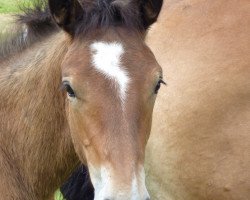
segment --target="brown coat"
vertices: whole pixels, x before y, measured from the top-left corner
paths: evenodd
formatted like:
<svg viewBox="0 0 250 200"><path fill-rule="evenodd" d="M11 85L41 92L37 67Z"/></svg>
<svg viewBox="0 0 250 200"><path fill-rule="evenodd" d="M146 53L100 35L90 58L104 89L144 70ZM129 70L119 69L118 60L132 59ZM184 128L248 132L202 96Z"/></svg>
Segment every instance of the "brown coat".
<svg viewBox="0 0 250 200"><path fill-rule="evenodd" d="M250 33L250 2L246 0L239 1L233 0L214 0L210 1L198 0L165 0L161 15L158 22L150 31L147 40L163 69L168 86L161 89L155 105L152 130L146 154L148 174L147 180L152 200L249 200L250 196Z"/></svg>

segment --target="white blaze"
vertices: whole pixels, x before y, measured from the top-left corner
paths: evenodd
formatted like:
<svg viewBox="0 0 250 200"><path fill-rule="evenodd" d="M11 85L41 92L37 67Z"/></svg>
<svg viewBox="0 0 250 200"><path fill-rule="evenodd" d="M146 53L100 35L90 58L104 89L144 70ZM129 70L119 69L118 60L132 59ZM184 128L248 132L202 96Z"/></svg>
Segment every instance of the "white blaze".
<svg viewBox="0 0 250 200"><path fill-rule="evenodd" d="M93 64L96 69L106 77L109 79L113 80L119 85L120 95L119 95L123 104L124 104L126 97L127 87L128 89L129 78L128 74L126 70L122 68L121 63L121 59L123 52L124 54L124 49L121 43L114 42L110 43L104 42L96 42L90 45L90 47L93 54L92 61Z"/></svg>
<svg viewBox="0 0 250 200"><path fill-rule="evenodd" d="M113 172L112 174L112 168L107 168L103 165L100 169L94 167L93 165L89 164L89 170L92 183L95 189L95 196L94 200L102 200L106 199L113 200L111 199L120 200L147 200L149 199L149 195L145 185L145 174L143 166L138 173L134 174L134 175L130 184L126 185L122 184L122 187L118 185L120 183L115 180L119 178L120 177L115 177Z"/></svg>

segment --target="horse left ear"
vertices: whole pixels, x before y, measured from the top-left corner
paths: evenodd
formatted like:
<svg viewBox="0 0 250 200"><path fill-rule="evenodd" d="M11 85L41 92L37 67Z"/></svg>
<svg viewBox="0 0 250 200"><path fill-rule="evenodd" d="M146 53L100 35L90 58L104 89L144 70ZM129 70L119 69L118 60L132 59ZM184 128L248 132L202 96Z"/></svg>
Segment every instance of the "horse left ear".
<svg viewBox="0 0 250 200"><path fill-rule="evenodd" d="M149 29L147 28L156 21L161 10L163 2L163 0L141 0L141 13L143 25L145 29Z"/></svg>
<svg viewBox="0 0 250 200"><path fill-rule="evenodd" d="M83 11L82 7L78 1L79 0L49 0L49 6L51 14L54 20L59 26L60 27L70 34L73 35L76 28L77 21L78 19L81 15Z"/></svg>

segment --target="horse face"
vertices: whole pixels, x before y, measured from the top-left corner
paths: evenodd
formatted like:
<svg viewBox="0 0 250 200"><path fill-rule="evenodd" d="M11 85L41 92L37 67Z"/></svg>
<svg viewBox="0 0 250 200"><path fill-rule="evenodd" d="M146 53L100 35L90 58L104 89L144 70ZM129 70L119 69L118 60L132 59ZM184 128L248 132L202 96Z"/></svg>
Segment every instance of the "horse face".
<svg viewBox="0 0 250 200"><path fill-rule="evenodd" d="M162 76L161 70L150 50L143 43L138 36L134 35L130 38L127 37L127 32L120 30L107 32L103 35L87 40L77 40L73 42L63 63L62 74L63 72L63 85L67 93L67 106L68 120L74 143L77 152L83 162L87 161L92 182L94 186L97 199L148 199L148 194L145 185L145 178L143 166L145 147L150 132L152 112L156 96Z"/></svg>
<svg viewBox="0 0 250 200"><path fill-rule="evenodd" d="M156 95L162 81L161 70L154 57L143 41L147 28L156 20L161 8L162 0L92 0L49 0L51 14L55 22L71 37L71 45L62 65L63 86L67 92L68 102L66 107L70 129L77 153L83 162L87 161L92 182L95 189L95 200L111 199L120 200L127 199L144 200L149 198L145 185L145 178L143 166L145 147L150 132L152 111Z"/></svg>

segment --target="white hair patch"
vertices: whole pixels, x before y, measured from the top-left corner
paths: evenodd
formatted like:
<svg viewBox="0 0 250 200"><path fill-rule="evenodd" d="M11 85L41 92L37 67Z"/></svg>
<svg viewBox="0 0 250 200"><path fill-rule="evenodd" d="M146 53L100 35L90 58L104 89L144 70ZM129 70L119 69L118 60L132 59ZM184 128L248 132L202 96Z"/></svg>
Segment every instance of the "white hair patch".
<svg viewBox="0 0 250 200"><path fill-rule="evenodd" d="M122 68L121 62L121 58L124 52L124 49L121 43L115 42L110 43L106 42L94 42L90 47L93 54L92 57L92 62L95 68L106 77L109 79L114 80L119 86L120 98L122 102L123 106L125 101L128 85L130 80L128 74L126 70Z"/></svg>

